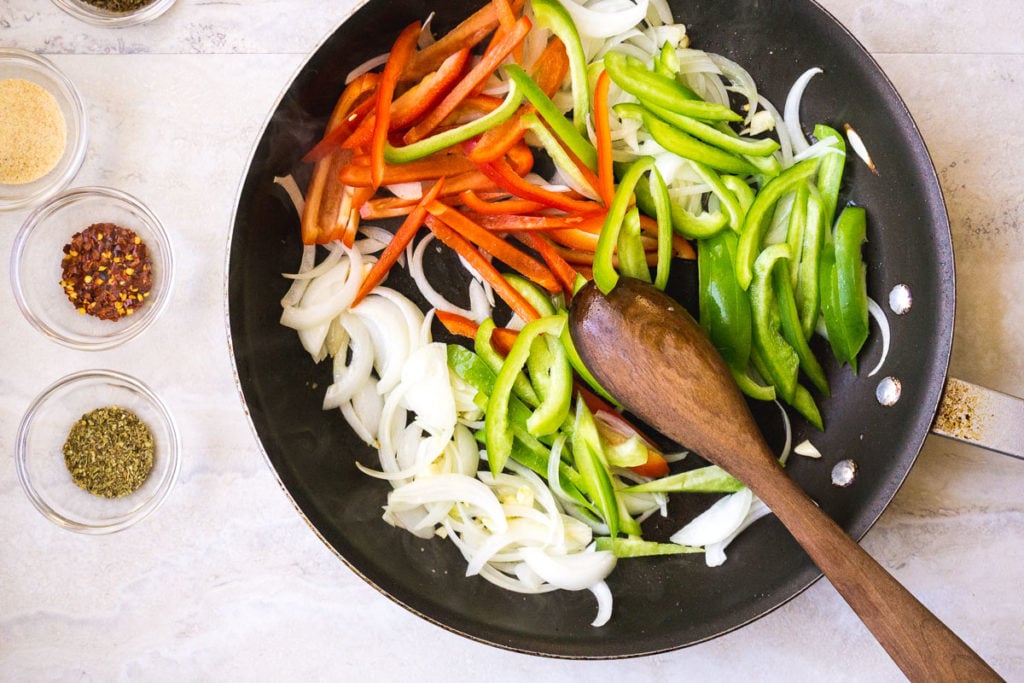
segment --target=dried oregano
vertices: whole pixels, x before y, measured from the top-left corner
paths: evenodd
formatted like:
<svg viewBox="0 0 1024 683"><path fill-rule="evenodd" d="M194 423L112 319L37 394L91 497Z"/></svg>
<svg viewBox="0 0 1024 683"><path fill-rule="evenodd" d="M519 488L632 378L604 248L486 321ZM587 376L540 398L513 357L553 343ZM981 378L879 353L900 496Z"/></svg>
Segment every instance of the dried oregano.
<svg viewBox="0 0 1024 683"><path fill-rule="evenodd" d="M146 423L131 411L114 405L93 410L83 415L72 427L63 448L65 463L75 484L94 495L110 498L122 497L133 492L144 483L152 468L154 456L154 439Z"/></svg>

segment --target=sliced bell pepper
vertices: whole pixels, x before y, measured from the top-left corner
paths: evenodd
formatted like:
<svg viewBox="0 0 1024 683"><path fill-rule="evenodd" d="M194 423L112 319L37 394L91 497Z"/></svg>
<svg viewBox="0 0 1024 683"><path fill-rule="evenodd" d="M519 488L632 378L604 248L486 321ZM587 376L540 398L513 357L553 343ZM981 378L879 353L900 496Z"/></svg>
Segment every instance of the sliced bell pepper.
<svg viewBox="0 0 1024 683"><path fill-rule="evenodd" d="M522 124L526 130L532 132L557 168L583 193L597 195L599 190L599 180L594 171L575 155L571 150L564 147L562 143L534 113L529 113L521 117Z"/></svg>
<svg viewBox="0 0 1024 683"><path fill-rule="evenodd" d="M488 114L457 127L443 131L397 148L389 144L385 144L384 157L388 163L402 164L425 157L460 143L486 131L511 117L517 109L521 100L521 93L513 82L502 104Z"/></svg>
<svg viewBox="0 0 1024 683"><path fill-rule="evenodd" d="M478 214L489 215L522 214L538 211L546 207L542 204L526 200L512 199L503 198L496 201L488 201L480 197L478 193L471 190L467 190L459 194L460 201L469 209Z"/></svg>
<svg viewBox="0 0 1024 683"><path fill-rule="evenodd" d="M868 322L866 280L866 269L861 254L862 245L866 238L866 212L862 207L850 206L841 212L836 224L834 239L834 245L826 244L822 257L820 272L822 311L831 348L839 363L849 363L855 373L857 368L856 357L868 336Z"/></svg>
<svg viewBox="0 0 1024 683"><path fill-rule="evenodd" d="M752 318L749 296L740 286L735 276L734 257L738 237L733 232L724 232L710 238L697 241L698 287L699 296L698 303L700 323L708 333L713 344L731 369L745 373L749 362L752 339Z"/></svg>
<svg viewBox="0 0 1024 683"><path fill-rule="evenodd" d="M337 101L326 126L324 136L303 158L303 162L316 162L333 150L337 149L375 104L374 99L368 95L374 92L381 76L373 72L368 72L361 75L348 84ZM357 117L351 119L357 107L361 107Z"/></svg>
<svg viewBox="0 0 1024 683"><path fill-rule="evenodd" d="M571 16L559 0L531 0L531 6L539 26L549 29L561 40L565 47L569 61L569 68L573 100L573 121L576 128L581 132L585 131L591 110L590 91L587 72L587 61L581 39Z"/></svg>
<svg viewBox="0 0 1024 683"><path fill-rule="evenodd" d="M831 127L818 123L813 130L813 136L819 140L832 140L834 144L834 151L822 156L818 177L817 186L820 193L824 212L824 225L831 229L837 208L839 192L843 176L846 157L846 146L842 135Z"/></svg>
<svg viewBox="0 0 1024 683"><path fill-rule="evenodd" d="M595 421L585 401L577 400L571 440L573 459L582 478L582 490L591 499L607 525L611 537L618 536L620 528L620 510L618 500L604 454Z"/></svg>
<svg viewBox="0 0 1024 683"><path fill-rule="evenodd" d="M604 210L602 206L594 202L578 200L567 194L548 190L537 186L525 180L518 174L504 160L500 159L494 162L479 164L480 170L489 178L499 186L518 197L542 203L546 206L559 209L571 213L592 213Z"/></svg>
<svg viewBox="0 0 1024 683"><path fill-rule="evenodd" d="M794 292L804 337L809 340L815 329L820 311L819 271L822 249L825 243L826 227L823 207L818 190L812 186L808 190L805 224L796 284Z"/></svg>
<svg viewBox="0 0 1024 683"><path fill-rule="evenodd" d="M736 268L738 280L744 289L749 288L753 275L753 266L761 250L764 232L777 202L786 194L793 191L802 183L809 179L817 171L818 159L807 159L787 169L764 185L758 193L746 216L738 247Z"/></svg>
<svg viewBox="0 0 1024 683"><path fill-rule="evenodd" d="M434 180L444 176L452 176L475 170L477 166L457 147L452 150L443 150L425 158L400 164L385 164L381 171L381 181L386 185L411 182ZM356 157L339 169L338 178L345 184L360 187L373 187L373 161L367 156Z"/></svg>
<svg viewBox="0 0 1024 683"><path fill-rule="evenodd" d="M815 387L826 397L830 395L828 382L823 369L809 346L801 324L788 269L776 265L772 276L781 327L783 336L798 356L800 368Z"/></svg>
<svg viewBox="0 0 1024 683"><path fill-rule="evenodd" d="M393 45L381 76L376 93L375 118L370 147L372 187L376 190L383 182L385 161L384 151L388 136L393 96L401 74L416 48L416 43L422 27L418 21L408 26L401 32Z"/></svg>
<svg viewBox="0 0 1024 683"><path fill-rule="evenodd" d="M599 183L598 188L600 196L606 207L610 206L615 195L615 184L613 160L613 150L610 126L610 117L611 113L608 106L608 95L610 80L607 70L601 70L596 83L594 94L594 134L597 144L597 168Z"/></svg>
<svg viewBox="0 0 1024 683"><path fill-rule="evenodd" d="M506 32L486 50L484 54L468 73L425 118L407 131L403 138L407 146L427 138L437 127L465 98L474 93L480 84L486 81L511 52L523 39L531 28L531 21L525 15L517 20L512 30Z"/></svg>
<svg viewBox="0 0 1024 683"><path fill-rule="evenodd" d="M564 315L538 318L525 325L497 374L492 392L488 400L485 418L485 430L489 469L495 477L501 472L511 453L514 436L509 418L509 405L515 380L526 365L533 343L543 335L550 335L557 338L566 322ZM537 410L543 409L545 422L551 412L560 407L563 398L552 393L543 398ZM551 408L556 402L560 405Z"/></svg>
<svg viewBox="0 0 1024 683"><path fill-rule="evenodd" d="M438 218L428 214L425 218L426 224L439 239L463 257L476 272L492 286L497 294L522 320L529 321L538 317L536 310L512 287L486 257L466 239Z"/></svg>
<svg viewBox="0 0 1024 683"><path fill-rule="evenodd" d="M623 90L641 100L701 120L739 121L743 118L728 107L702 100L694 91L675 79L649 70L638 60L616 51L608 51L604 57L604 65L612 80Z"/></svg>
<svg viewBox="0 0 1024 683"><path fill-rule="evenodd" d="M753 174L757 171L745 158L706 143L696 138L664 121L644 108L643 113L643 124L656 142L667 150L683 158L699 162L718 171L733 174Z"/></svg>
<svg viewBox="0 0 1024 683"><path fill-rule="evenodd" d="M652 114L697 139L728 152L740 155L747 155L759 157L767 157L779 149L779 143L770 138L756 138L742 137L727 133L713 126L681 113L676 112L652 102L641 100L644 107L650 110Z"/></svg>
<svg viewBox="0 0 1024 683"><path fill-rule="evenodd" d="M788 403L792 403L797 383L800 361L797 353L781 333L781 324L776 295L773 285L772 273L778 261L789 259L788 245L781 243L769 246L757 257L750 289L750 294L753 317L753 342L763 360L767 378L775 387L780 396Z"/></svg>

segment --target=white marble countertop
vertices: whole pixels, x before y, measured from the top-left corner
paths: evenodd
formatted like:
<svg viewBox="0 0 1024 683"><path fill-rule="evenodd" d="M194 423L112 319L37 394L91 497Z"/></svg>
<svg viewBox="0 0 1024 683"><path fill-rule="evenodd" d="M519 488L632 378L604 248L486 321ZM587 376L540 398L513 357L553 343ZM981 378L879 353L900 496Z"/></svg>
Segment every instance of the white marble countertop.
<svg viewBox="0 0 1024 683"><path fill-rule="evenodd" d="M899 672L827 582L818 582L795 600L740 631L682 651L634 660L572 662L509 653L450 634L406 612L353 574L308 528L285 496L262 455L238 400L226 343L223 284L226 242L236 194L253 143L279 93L317 43L359 4L357 0L181 0L164 16L147 26L110 30L81 24L43 0L4 0L0 5L0 44L44 53L69 74L84 95L91 127L88 155L74 185L111 185L143 198L164 221L178 250L174 303L145 335L111 352L73 352L45 339L20 316L7 283L12 239L28 211L0 213L0 553L0 677L6 680L219 679L287 679L552 680L597 676L623 682L682 676L698 680L899 680ZM956 332L951 374L1007 393L1024 394L1024 134L1017 118L1024 109L1024 5L1017 0L822 0L872 52L903 95L930 148L949 205L958 271ZM1024 463L931 436L901 492L862 543L878 560L1009 680L1024 678ZM134 528L110 536L90 537L63 531L36 512L20 489L13 461L13 442L21 415L40 389L72 370L119 367L155 387L178 419L185 457L178 483L163 508Z"/></svg>

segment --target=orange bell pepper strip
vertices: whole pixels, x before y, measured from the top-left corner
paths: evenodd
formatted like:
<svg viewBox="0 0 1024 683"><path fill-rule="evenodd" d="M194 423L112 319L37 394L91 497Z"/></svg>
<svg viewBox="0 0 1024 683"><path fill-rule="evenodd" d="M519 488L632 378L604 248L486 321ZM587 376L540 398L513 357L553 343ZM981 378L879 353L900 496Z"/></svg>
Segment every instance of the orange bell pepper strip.
<svg viewBox="0 0 1024 683"><path fill-rule="evenodd" d="M339 147L352 130L352 126L359 123L367 112L373 107L373 97L366 97L376 90L380 74L369 72L361 75L348 84L339 97L325 127L325 135L301 160L308 163L317 161L333 150Z"/></svg>
<svg viewBox="0 0 1024 683"><path fill-rule="evenodd" d="M502 300L523 320L527 322L539 318L538 312L505 278L485 256L465 238L437 217L428 214L425 218L426 226L444 243L465 259L469 264L483 279L487 281Z"/></svg>
<svg viewBox="0 0 1024 683"><path fill-rule="evenodd" d="M545 231L553 229L566 229L576 227L585 220L585 217L577 215L528 215L506 214L491 215L483 214L473 217L476 222L487 229L500 232L517 231Z"/></svg>
<svg viewBox="0 0 1024 683"><path fill-rule="evenodd" d="M591 213L604 210L602 206L594 202L578 200L565 193L554 192L534 185L524 179L512 169L504 159L500 159L493 162L479 164L480 170L489 178L508 192L521 198L539 202L553 208L557 208L570 213Z"/></svg>
<svg viewBox="0 0 1024 683"><path fill-rule="evenodd" d="M547 208L542 204L528 200L514 199L502 199L498 201L486 201L471 189L459 193L459 199L463 205L478 214L487 215L494 215L524 213L535 212Z"/></svg>
<svg viewBox="0 0 1024 683"><path fill-rule="evenodd" d="M390 132L407 128L421 118L446 94L462 75L470 57L470 48L465 48L449 56L436 71L430 73L395 99L391 108ZM370 142L376 118L372 115L363 119L342 145L347 148L355 148L367 146Z"/></svg>
<svg viewBox="0 0 1024 683"><path fill-rule="evenodd" d="M479 225L474 221L454 208L436 201L427 205L427 212L439 219L474 245L480 248L548 291L553 292L560 291L559 283L549 269L543 264L516 247L506 240Z"/></svg>
<svg viewBox="0 0 1024 683"><path fill-rule="evenodd" d="M516 21L513 29L505 33L500 40L491 45L473 68L424 119L410 129L403 138L407 145L429 136L437 127L465 98L474 93L478 85L485 82L510 53L514 47L520 43L531 28L531 21L525 15Z"/></svg>
<svg viewBox="0 0 1024 683"><path fill-rule="evenodd" d="M615 194L615 183L613 171L612 145L609 116L608 97L610 78L606 70L602 70L597 80L593 98L594 127L595 133L598 164L598 181L597 190L606 207L610 206Z"/></svg>
<svg viewBox="0 0 1024 683"><path fill-rule="evenodd" d="M573 293L578 275L578 271L562 257L553 247L546 237L532 232L514 232L515 237L538 253L558 280L566 296L571 297Z"/></svg>
<svg viewBox="0 0 1024 683"><path fill-rule="evenodd" d="M499 26L499 20L496 9L492 3L488 3L434 43L420 51L411 59L403 76L403 81L417 81L438 67L448 56L464 48L472 48L481 42ZM514 0L511 4L514 13L519 14L526 0Z"/></svg>
<svg viewBox="0 0 1024 683"><path fill-rule="evenodd" d="M372 186L375 190L382 184L384 175L384 151L388 136L392 104L396 87L402 72L416 49L417 40L421 31L421 24L417 21L406 27L399 35L393 45L379 82L376 94L375 121L370 145Z"/></svg>
<svg viewBox="0 0 1024 683"><path fill-rule="evenodd" d="M460 149L454 148L418 160L403 164L384 164L380 181L386 185L400 183L433 180L443 176L450 176L476 170L476 167ZM360 187L373 187L372 169L374 160L364 155L353 159L338 171L338 177L343 183Z"/></svg>
<svg viewBox="0 0 1024 683"><path fill-rule="evenodd" d="M452 335L475 339L479 325L467 318L461 315L440 310L435 310L435 316ZM491 343L497 352L503 356L507 356L519 333L515 330L503 327L495 327L491 336Z"/></svg>
<svg viewBox="0 0 1024 683"><path fill-rule="evenodd" d="M352 304L353 308L357 304L383 280L423 224L427 213L427 206L436 199L444 186L444 178L440 178L421 199L404 221L365 277Z"/></svg>

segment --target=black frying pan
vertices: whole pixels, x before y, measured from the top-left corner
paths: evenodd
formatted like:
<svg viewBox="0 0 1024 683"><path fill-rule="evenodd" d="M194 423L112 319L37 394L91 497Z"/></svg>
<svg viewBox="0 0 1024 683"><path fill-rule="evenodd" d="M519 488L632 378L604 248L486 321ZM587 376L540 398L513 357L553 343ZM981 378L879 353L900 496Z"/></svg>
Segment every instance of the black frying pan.
<svg viewBox="0 0 1024 683"><path fill-rule="evenodd" d="M401 27L436 10L435 30L446 31L483 1L371 0L324 42L286 90L256 147L238 202L229 258L228 298L231 340L242 397L267 457L288 494L316 532L361 577L404 607L447 629L499 647L551 656L601 658L650 654L694 644L743 625L797 595L820 574L774 517L758 522L734 542L723 567L706 568L702 555L622 561L608 581L616 599L612 621L602 628L589 627L596 608L590 592L524 596L500 590L480 578L465 578L465 562L450 542L419 539L379 519L389 485L361 474L352 462L375 460L338 414L320 410L323 390L330 381L330 364L313 365L292 331L279 325L279 300L288 285L279 274L296 269L301 248L295 211L272 182L275 175L309 172L297 160L317 139L349 69L388 48ZM844 197L867 207L870 224L866 251L870 296L883 303L894 284L908 284L915 298L909 314L891 317L893 347L882 372L872 379L829 365L833 398L821 401L826 433L795 421L795 443L810 436L824 455L822 460L794 459L788 471L852 537L860 539L889 503L913 463L934 419L946 379L954 312L954 270L948 221L936 175L919 133L902 101L872 58L838 22L811 0L689 0L672 3L677 20L686 23L694 46L723 54L747 67L765 95L780 107L791 84L807 67L822 67L804 97L803 121L853 125L871 150L878 176L850 154ZM653 519L647 530L655 537L668 535L712 500L692 497L673 503L670 520ZM853 486L838 489L829 478L834 462L854 458L860 472ZM876 398L878 378L898 377L903 393L894 406L882 406ZM437 281L464 279L460 267L442 257L432 267L445 271ZM881 339L873 333L861 358L868 369L880 355ZM778 418L772 407L759 416L764 430L778 442ZM686 265L677 268L675 291L685 298L692 287ZM416 298L410 283L396 277L388 282Z"/></svg>

